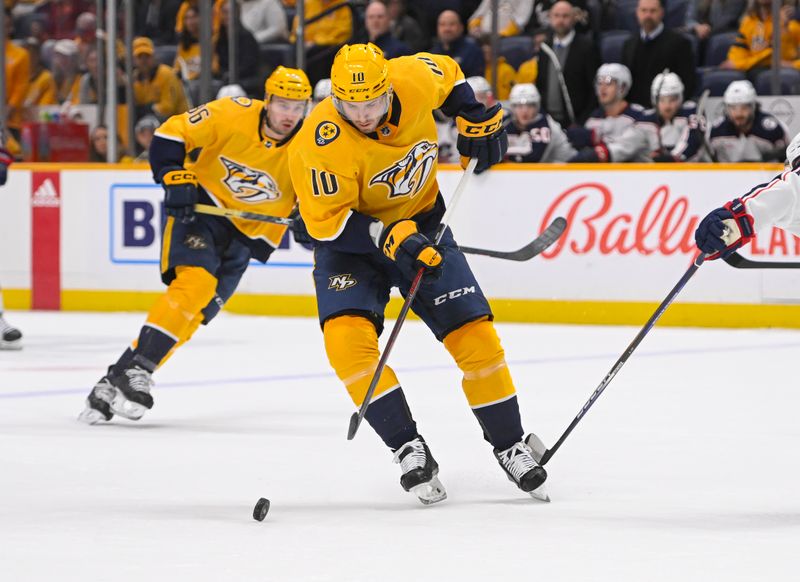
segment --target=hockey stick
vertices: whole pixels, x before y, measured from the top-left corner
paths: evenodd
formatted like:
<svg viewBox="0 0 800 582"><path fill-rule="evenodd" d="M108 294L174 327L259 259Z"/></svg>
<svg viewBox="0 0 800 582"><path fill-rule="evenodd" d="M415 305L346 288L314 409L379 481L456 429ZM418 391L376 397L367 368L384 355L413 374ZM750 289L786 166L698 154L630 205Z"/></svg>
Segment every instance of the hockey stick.
<svg viewBox="0 0 800 582"><path fill-rule="evenodd" d="M562 217L557 217L537 238L523 247L515 251L498 251L462 246L458 246L462 253L486 256L494 258L516 261L526 261L538 255L560 238L567 226L567 221Z"/></svg>
<svg viewBox="0 0 800 582"><path fill-rule="evenodd" d="M410 288L377 366L364 399L358 411L352 414L348 429L347 439L352 440L356 434L368 407L394 344L420 286L422 277L425 271L424 267L419 269L411 284ZM438 244L443 236L455 208L477 165L477 158L472 158L466 168L456 187L452 198L438 228L434 241L434 245Z"/></svg>
<svg viewBox="0 0 800 582"><path fill-rule="evenodd" d="M515 261L527 261L539 254L559 238L565 229L567 224L565 220L559 217L552 222L539 237L517 251L499 251L469 247L458 247L463 253L481 255L501 259ZM293 219L273 216L264 214L225 208L203 204L196 204L194 208L197 213L236 218L292 226Z"/></svg>
<svg viewBox="0 0 800 582"><path fill-rule="evenodd" d="M719 161L710 146L707 139L706 133L708 126L708 121L705 112L706 103L711 91L707 88L701 95L698 101L697 108L697 116L702 121L703 127L700 128L701 130L702 147L714 163L718 163Z"/></svg>
<svg viewBox="0 0 800 582"><path fill-rule="evenodd" d="M248 220L257 221L290 226L293 224L293 219L286 217L280 217L258 213L220 207L204 204L195 204L194 208L195 212L203 214L227 217L233 217Z"/></svg>
<svg viewBox="0 0 800 582"><path fill-rule="evenodd" d="M796 269L800 268L800 262L759 261L753 261L742 256L736 252L723 259L730 266L740 269Z"/></svg>
<svg viewBox="0 0 800 582"><path fill-rule="evenodd" d="M692 264L662 302L647 322L606 375L580 411L552 448L546 449L538 438L530 440L528 444L532 447L534 457L540 465L544 466L548 462L592 406L597 400L644 338L654 326L658 320L702 264L707 256L701 253L694 260Z"/></svg>
<svg viewBox="0 0 800 582"><path fill-rule="evenodd" d="M562 68L557 56L553 50L544 41L540 45L540 49L544 51L552 63L556 72L561 91L570 121L570 125L575 125L576 120L570 96L569 95L565 81Z"/></svg>

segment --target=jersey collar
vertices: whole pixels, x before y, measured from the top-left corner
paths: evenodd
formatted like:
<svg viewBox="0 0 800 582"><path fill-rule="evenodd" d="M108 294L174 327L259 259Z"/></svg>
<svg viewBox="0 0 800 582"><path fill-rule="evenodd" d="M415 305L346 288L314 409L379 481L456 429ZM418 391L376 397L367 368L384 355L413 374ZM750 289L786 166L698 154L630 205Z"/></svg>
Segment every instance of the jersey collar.
<svg viewBox="0 0 800 582"><path fill-rule="evenodd" d="M396 92L393 92L390 106L390 110L387 116L378 126L375 131L365 135L370 138L376 140L380 140L381 137L386 138L390 137L394 133L395 133L398 126L402 111L402 105Z"/></svg>

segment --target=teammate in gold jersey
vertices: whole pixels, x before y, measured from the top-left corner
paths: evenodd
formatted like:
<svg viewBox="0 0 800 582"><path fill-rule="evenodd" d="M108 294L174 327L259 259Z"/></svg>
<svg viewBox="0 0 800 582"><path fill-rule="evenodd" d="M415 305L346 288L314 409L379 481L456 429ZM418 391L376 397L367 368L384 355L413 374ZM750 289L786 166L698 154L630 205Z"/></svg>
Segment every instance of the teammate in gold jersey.
<svg viewBox="0 0 800 582"><path fill-rule="evenodd" d="M265 82L265 101L236 97L217 100L168 119L156 132L150 150L150 163L155 181L164 187L166 217L162 235L161 278L168 288L151 309L137 339L92 390L80 419L91 424L110 419L116 414L137 421L153 404L151 375L178 347L189 339L201 323L207 325L234 292L251 258L266 262L283 237L286 226L195 214L194 205L198 202L287 218L297 202L288 169L288 144L299 128L310 104L311 86L302 70L279 67Z"/></svg>
<svg viewBox="0 0 800 582"><path fill-rule="evenodd" d="M314 276L319 315L329 362L358 407L362 403L379 359L378 340L391 287L397 286L405 296L418 269L425 268L422 286L411 307L450 353L463 373L463 391L499 461L509 478L524 491L541 497L547 473L536 463L525 440L515 390L493 322L491 308L448 228L437 247L431 242L445 210L436 177L437 135L433 110L438 109L457 120L459 153L465 158L478 158L477 172L501 161L508 145L499 105L487 109L476 100L457 63L449 57L424 53L386 60L379 48L371 44L345 45L336 55L331 73L332 93L313 110L289 147L289 165L307 235L316 240ZM401 485L427 505L447 497L438 475L438 466L416 426L394 370L385 367L365 417L401 465Z"/></svg>

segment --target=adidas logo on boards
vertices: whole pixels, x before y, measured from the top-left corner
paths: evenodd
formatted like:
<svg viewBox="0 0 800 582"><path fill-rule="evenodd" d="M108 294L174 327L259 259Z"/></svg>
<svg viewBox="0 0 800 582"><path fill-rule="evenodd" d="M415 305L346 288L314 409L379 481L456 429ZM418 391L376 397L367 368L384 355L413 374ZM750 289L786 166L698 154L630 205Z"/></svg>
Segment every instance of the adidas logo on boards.
<svg viewBox="0 0 800 582"><path fill-rule="evenodd" d="M47 178L34 192L32 199L32 207L60 207L60 201L54 185L51 179Z"/></svg>

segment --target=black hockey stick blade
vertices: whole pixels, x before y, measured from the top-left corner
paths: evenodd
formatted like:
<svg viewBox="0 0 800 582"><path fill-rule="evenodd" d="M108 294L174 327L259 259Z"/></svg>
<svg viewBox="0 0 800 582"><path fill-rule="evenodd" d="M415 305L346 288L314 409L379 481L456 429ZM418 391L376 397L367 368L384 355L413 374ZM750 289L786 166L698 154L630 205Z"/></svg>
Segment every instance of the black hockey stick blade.
<svg viewBox="0 0 800 582"><path fill-rule="evenodd" d="M480 255L495 258L516 261L526 261L531 259L538 255L559 239L565 230L568 222L562 217L557 217L534 241L515 251L499 251L462 246L458 246L462 253Z"/></svg>
<svg viewBox="0 0 800 582"><path fill-rule="evenodd" d="M730 266L740 269L800 269L800 262L759 261L750 260L735 252L723 259Z"/></svg>

